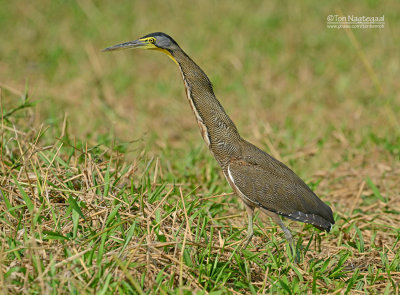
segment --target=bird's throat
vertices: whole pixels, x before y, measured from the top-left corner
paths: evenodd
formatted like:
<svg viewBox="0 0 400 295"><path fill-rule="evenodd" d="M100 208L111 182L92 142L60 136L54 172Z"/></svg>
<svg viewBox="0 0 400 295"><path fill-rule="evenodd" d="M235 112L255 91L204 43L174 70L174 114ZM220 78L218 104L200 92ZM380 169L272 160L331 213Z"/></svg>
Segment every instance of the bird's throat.
<svg viewBox="0 0 400 295"><path fill-rule="evenodd" d="M178 62L177 61L170 51L165 49L159 48L158 48L153 49L161 52L162 52L168 56L170 58L179 66Z"/></svg>

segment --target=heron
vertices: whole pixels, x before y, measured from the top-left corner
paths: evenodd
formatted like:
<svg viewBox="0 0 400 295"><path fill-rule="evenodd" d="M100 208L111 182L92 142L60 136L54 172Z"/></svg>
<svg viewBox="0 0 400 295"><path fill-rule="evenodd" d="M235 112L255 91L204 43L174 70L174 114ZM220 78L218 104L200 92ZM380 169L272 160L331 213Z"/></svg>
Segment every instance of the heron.
<svg viewBox="0 0 400 295"><path fill-rule="evenodd" d="M270 155L241 137L237 128L216 97L210 80L204 72L181 48L173 38L163 32L156 32L144 36L136 40L105 48L104 51L112 51L126 49L148 49L162 52L172 59L178 67L182 76L187 98L195 116L201 135L210 151L220 166L227 181L235 193L244 203L248 217L247 237L243 240L245 249L253 237L253 222L254 210L258 209L279 225L292 248L294 246L292 234L282 221L280 216L297 221L310 224L322 231L329 232L335 223L331 208L318 197L300 177L284 164Z"/></svg>

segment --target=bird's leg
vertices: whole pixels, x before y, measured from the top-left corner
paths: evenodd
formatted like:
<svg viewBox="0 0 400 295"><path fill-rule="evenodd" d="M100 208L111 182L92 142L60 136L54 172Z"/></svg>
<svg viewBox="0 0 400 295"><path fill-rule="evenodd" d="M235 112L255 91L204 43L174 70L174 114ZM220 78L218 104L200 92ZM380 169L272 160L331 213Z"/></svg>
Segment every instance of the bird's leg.
<svg viewBox="0 0 400 295"><path fill-rule="evenodd" d="M253 230L253 218L254 208L246 205L246 209L248 216L248 224L247 237L244 243L243 249L247 248L248 244L249 244L252 238L254 233Z"/></svg>
<svg viewBox="0 0 400 295"><path fill-rule="evenodd" d="M283 230L285 237L290 244L294 243L293 242L293 237L290 231L284 224L278 215L275 214L276 218L277 219L273 218L273 219L281 228Z"/></svg>
<svg viewBox="0 0 400 295"><path fill-rule="evenodd" d="M288 242L289 243L293 259L294 258L296 262L297 261L296 254L296 249L292 234L291 233L289 229L285 226L281 219L277 214L276 216L276 221L274 220L276 222L277 222L283 231L286 239Z"/></svg>
<svg viewBox="0 0 400 295"><path fill-rule="evenodd" d="M284 224L278 214L272 212L264 209L261 209L265 214L272 218L273 221L278 224L284 233L286 239L289 243L293 255L295 255L295 245L293 239L293 237L290 231Z"/></svg>

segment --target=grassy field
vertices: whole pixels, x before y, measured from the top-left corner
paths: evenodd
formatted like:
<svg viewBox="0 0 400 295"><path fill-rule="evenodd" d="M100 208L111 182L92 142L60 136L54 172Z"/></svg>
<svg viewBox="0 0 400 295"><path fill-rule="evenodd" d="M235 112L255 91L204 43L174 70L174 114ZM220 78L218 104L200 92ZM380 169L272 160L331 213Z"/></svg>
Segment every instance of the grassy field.
<svg viewBox="0 0 400 295"><path fill-rule="evenodd" d="M0 1L0 104L1 108L0 161L0 288L3 294L260 294L264 293L399 294L400 276L400 8L397 1L333 1L317 2L249 1L128 1ZM255 218L255 236L247 249L243 250L240 243L246 237L247 219L243 204L233 193L202 140L186 98L178 68L167 57L155 52L133 51L102 53L101 48L135 39L153 31L163 31L171 35L204 70L213 82L216 94L244 137L291 167L333 209L336 222L331 233L325 234L308 225L285 220L295 235L299 260L293 261L281 230L267 218L257 214ZM385 16L385 27L381 29L327 29L327 16L336 15Z"/></svg>

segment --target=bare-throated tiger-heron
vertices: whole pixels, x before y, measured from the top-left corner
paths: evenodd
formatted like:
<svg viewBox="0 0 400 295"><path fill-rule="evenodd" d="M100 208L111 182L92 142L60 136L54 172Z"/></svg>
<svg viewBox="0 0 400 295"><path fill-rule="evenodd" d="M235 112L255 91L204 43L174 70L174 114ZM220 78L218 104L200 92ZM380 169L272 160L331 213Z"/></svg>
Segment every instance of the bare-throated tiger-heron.
<svg viewBox="0 0 400 295"><path fill-rule="evenodd" d="M258 208L273 219L282 229L286 238L292 246L292 234L282 222L279 215L298 221L311 224L317 228L329 232L334 222L331 208L318 198L316 194L288 167L241 137L235 125L227 114L215 95L210 80L199 66L185 53L171 37L164 33L159 32L149 34L137 40L120 44L104 49L106 51L134 48L151 49L160 51L168 55L179 67L185 87L187 98L194 113L203 138L209 149L221 167L224 175L236 194L241 198L246 207L248 215L248 233L245 248L253 237L253 209Z"/></svg>

